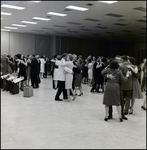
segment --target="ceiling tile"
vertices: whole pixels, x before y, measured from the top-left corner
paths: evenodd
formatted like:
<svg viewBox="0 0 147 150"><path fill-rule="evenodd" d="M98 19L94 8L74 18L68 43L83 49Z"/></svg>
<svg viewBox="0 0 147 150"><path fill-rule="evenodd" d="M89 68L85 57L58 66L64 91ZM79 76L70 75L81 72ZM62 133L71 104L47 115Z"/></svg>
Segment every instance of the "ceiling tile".
<svg viewBox="0 0 147 150"><path fill-rule="evenodd" d="M116 18L121 17L125 17L122 15L110 13L107 14L104 15L106 15L114 17L118 17Z"/></svg>
<svg viewBox="0 0 147 150"><path fill-rule="evenodd" d="M113 25L124 26L128 26L126 24L116 23Z"/></svg>
<svg viewBox="0 0 147 150"><path fill-rule="evenodd" d="M64 9L64 11L73 11L70 9Z"/></svg>
<svg viewBox="0 0 147 150"><path fill-rule="evenodd" d="M101 20L99 20L90 18L85 18L84 20L96 22Z"/></svg>
<svg viewBox="0 0 147 150"><path fill-rule="evenodd" d="M79 33L76 31L69 31L71 30L67 31L68 32L75 33Z"/></svg>
<svg viewBox="0 0 147 150"><path fill-rule="evenodd" d="M133 31L127 30L121 30L124 32L131 32Z"/></svg>
<svg viewBox="0 0 147 150"><path fill-rule="evenodd" d="M58 27L65 28L66 26L54 25L52 26Z"/></svg>
<svg viewBox="0 0 147 150"><path fill-rule="evenodd" d="M85 5L91 6L95 4L88 3L88 4Z"/></svg>
<svg viewBox="0 0 147 150"><path fill-rule="evenodd" d="M143 19L139 20L136 20L136 21L144 23L146 23L146 20L141 20Z"/></svg>
<svg viewBox="0 0 147 150"><path fill-rule="evenodd" d="M146 8L144 7L135 7L137 8L133 8L133 9L141 11L146 12Z"/></svg>
<svg viewBox="0 0 147 150"><path fill-rule="evenodd" d="M52 28L43 28L41 29L53 30L55 29Z"/></svg>
<svg viewBox="0 0 147 150"><path fill-rule="evenodd" d="M113 32L104 32L110 34L116 34Z"/></svg>
<svg viewBox="0 0 147 150"><path fill-rule="evenodd" d="M97 28L106 29L108 27L99 26L94 27Z"/></svg>
<svg viewBox="0 0 147 150"><path fill-rule="evenodd" d="M31 31L43 32L45 31L39 30L33 30Z"/></svg>
<svg viewBox="0 0 147 150"><path fill-rule="evenodd" d="M90 31L92 30L86 29L79 29L82 30L86 31Z"/></svg>
<svg viewBox="0 0 147 150"><path fill-rule="evenodd" d="M81 23L71 22L66 22L69 24L80 25L81 25Z"/></svg>

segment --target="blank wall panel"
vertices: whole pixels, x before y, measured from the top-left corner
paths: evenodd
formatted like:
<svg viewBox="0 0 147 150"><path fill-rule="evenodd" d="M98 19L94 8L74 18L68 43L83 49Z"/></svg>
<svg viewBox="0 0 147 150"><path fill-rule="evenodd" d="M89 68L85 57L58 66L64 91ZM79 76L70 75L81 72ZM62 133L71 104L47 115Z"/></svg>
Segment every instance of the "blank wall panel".
<svg viewBox="0 0 147 150"><path fill-rule="evenodd" d="M77 38L69 38L68 41L67 45L68 43L68 53L77 54L77 55L81 55L81 40Z"/></svg>
<svg viewBox="0 0 147 150"><path fill-rule="evenodd" d="M9 54L9 32L1 32L1 54L5 53L8 54Z"/></svg>
<svg viewBox="0 0 147 150"><path fill-rule="evenodd" d="M35 35L35 53L41 56L44 55L49 56L50 52L49 49L50 51L50 45L49 36L43 35Z"/></svg>
<svg viewBox="0 0 147 150"><path fill-rule="evenodd" d="M61 37L61 53L65 53L66 52L67 54L68 50L68 38L64 37Z"/></svg>
<svg viewBox="0 0 147 150"><path fill-rule="evenodd" d="M10 52L12 55L13 57L14 55L19 53L24 55L25 56L29 55L30 54L34 54L35 52L35 35L29 34L14 33L10 33Z"/></svg>

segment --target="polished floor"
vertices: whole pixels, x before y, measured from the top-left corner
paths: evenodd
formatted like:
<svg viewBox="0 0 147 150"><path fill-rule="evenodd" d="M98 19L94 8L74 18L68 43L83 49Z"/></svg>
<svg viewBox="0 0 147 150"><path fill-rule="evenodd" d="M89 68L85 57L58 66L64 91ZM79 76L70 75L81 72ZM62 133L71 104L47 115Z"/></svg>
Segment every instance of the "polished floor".
<svg viewBox="0 0 147 150"><path fill-rule="evenodd" d="M19 94L13 95L5 91L1 91L1 149L146 149L146 111L141 110L141 106L143 102L143 99L136 99L134 110L134 114L130 115L127 115L128 119L127 121L119 122L116 108L114 106L113 119L106 122L104 120L105 114L104 105L102 104L103 94L96 94L90 93L90 87L87 85L83 85L83 96L77 96L76 100L71 102L55 101L54 98L56 91L52 89L51 79L50 75L47 79L41 79L40 89L34 89L34 96L29 98L24 98L21 90Z"/></svg>

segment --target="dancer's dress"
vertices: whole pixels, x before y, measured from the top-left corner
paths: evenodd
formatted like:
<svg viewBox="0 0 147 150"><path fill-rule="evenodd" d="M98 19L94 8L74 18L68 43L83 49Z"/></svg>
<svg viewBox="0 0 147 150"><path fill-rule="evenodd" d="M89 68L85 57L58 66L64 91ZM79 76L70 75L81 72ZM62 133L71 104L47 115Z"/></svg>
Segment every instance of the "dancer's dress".
<svg viewBox="0 0 147 150"><path fill-rule="evenodd" d="M103 104L107 106L114 105L119 106L121 105L120 98L120 83L122 82L126 82L127 80L127 78L123 76L122 72L120 71L122 70L116 69L112 69L109 68L102 70L101 74L104 75L111 74L116 77L114 78L116 79L112 80L108 78L107 81L104 94L103 100Z"/></svg>

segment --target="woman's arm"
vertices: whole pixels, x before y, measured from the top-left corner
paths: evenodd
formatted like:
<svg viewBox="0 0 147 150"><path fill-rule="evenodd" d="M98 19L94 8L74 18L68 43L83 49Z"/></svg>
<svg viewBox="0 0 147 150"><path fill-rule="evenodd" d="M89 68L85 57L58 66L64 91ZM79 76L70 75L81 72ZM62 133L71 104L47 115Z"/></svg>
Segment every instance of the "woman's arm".
<svg viewBox="0 0 147 150"><path fill-rule="evenodd" d="M129 68L136 74L138 73L138 67L136 65L134 69L130 64L128 67Z"/></svg>

